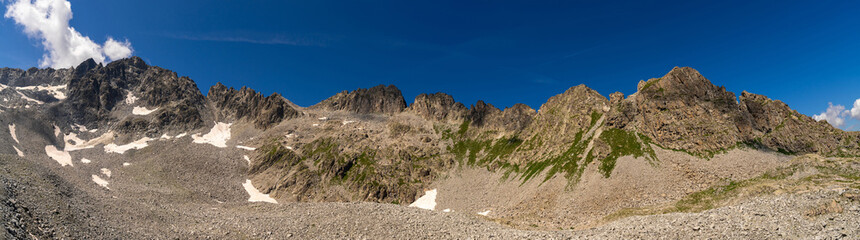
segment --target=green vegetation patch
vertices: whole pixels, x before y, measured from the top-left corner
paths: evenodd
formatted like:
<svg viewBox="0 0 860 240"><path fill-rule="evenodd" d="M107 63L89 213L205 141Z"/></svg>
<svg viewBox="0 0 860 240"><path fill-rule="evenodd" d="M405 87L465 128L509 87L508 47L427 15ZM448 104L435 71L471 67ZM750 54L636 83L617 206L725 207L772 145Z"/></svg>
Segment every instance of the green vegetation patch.
<svg viewBox="0 0 860 240"><path fill-rule="evenodd" d="M611 151L607 157L603 158L599 167L599 171L606 177L609 177L616 164L617 158L624 156L631 155L634 157L645 157L652 161L658 161L654 151L648 143L650 139L647 140L646 144L642 144L637 138L636 133L614 128L610 128L603 131L599 138L610 146ZM647 137L642 141L646 141Z"/></svg>
<svg viewBox="0 0 860 240"><path fill-rule="evenodd" d="M597 111L593 111L591 114L591 117L590 126L594 126L603 114Z"/></svg>
<svg viewBox="0 0 860 240"><path fill-rule="evenodd" d="M641 90L643 90L643 91L647 89L653 85L657 83L661 80L661 78L657 78L655 79L654 79L647 81L645 85L643 86Z"/></svg>
<svg viewBox="0 0 860 240"><path fill-rule="evenodd" d="M539 175L548 167L551 169L547 173L544 182L550 179L556 174L562 172L566 173L565 176L570 180L578 179L584 169L585 164L580 164L581 155L587 146L587 141L583 141L583 132L579 131L575 136L574 141L568 149L559 155L541 161L531 162L526 165L520 178L524 183L526 182L535 176Z"/></svg>

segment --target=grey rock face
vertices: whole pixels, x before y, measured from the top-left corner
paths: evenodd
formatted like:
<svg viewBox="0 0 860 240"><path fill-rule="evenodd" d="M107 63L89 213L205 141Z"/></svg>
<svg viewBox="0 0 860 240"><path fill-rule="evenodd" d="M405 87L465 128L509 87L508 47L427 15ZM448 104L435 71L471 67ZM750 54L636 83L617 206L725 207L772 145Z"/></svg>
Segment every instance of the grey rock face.
<svg viewBox="0 0 860 240"><path fill-rule="evenodd" d="M382 85L378 85L369 89L364 89L360 88L351 92L343 91L311 107L314 109L322 109L332 111L336 111L340 110L357 113L377 113L392 114L402 112L406 107L406 103L400 90L393 85L386 86Z"/></svg>
<svg viewBox="0 0 860 240"><path fill-rule="evenodd" d="M741 110L748 115L749 125L743 129L750 129L746 136L749 141L761 144L774 150L795 153L818 153L831 156L850 155L860 155L860 140L855 136L835 128L824 121L820 122L789 108L786 104L778 100L772 100L762 95L753 94L743 91L740 97Z"/></svg>
<svg viewBox="0 0 860 240"><path fill-rule="evenodd" d="M610 112L608 125L615 127L638 131L653 139L657 143L665 147L676 149L683 149L695 152L701 152L732 147L743 140L737 125L737 120L742 119L734 94L714 85L695 70L687 67L681 68L676 67L663 77L649 80L639 84L639 90L636 95L616 104L616 111Z"/></svg>
<svg viewBox="0 0 860 240"><path fill-rule="evenodd" d="M432 94L421 94L416 97L414 103L407 109L428 120L444 121L442 120L457 122L461 121L468 111L468 110L462 103L456 102L452 96L444 93L436 93Z"/></svg>
<svg viewBox="0 0 860 240"><path fill-rule="evenodd" d="M243 119L254 123L257 128L267 128L282 121L299 115L299 112L294 109L282 96L276 93L266 97L249 88L243 87L239 90L228 88L220 83L211 87L207 95L207 99L215 109L216 114L220 114L220 117L238 120Z"/></svg>
<svg viewBox="0 0 860 240"><path fill-rule="evenodd" d="M468 113L468 118L473 126L484 126L486 120L489 120L498 117L497 115L501 114L501 110L490 104L485 103L481 99L477 103L472 105Z"/></svg>
<svg viewBox="0 0 860 240"><path fill-rule="evenodd" d="M152 120L145 120L135 117L121 119L117 130L121 132L134 132L144 129L163 129L167 128L184 129L192 129L202 126L202 121L205 109L204 98L193 81L186 77L178 77L176 73L159 67L149 66L141 59L137 57L133 57L112 62L105 67L93 67L91 63L85 62L75 69L91 69L79 77L74 77L68 84L68 98L61 106L60 111L70 116L73 122L85 124L110 122L116 120L112 112L117 105L128 97L133 96L138 99L136 104L151 108L158 108Z"/></svg>
<svg viewBox="0 0 860 240"><path fill-rule="evenodd" d="M524 104L518 103L509 108L505 108L502 112L499 122L494 124L503 128L508 131L520 131L526 129L531 123L533 119L536 114L536 111L530 107Z"/></svg>

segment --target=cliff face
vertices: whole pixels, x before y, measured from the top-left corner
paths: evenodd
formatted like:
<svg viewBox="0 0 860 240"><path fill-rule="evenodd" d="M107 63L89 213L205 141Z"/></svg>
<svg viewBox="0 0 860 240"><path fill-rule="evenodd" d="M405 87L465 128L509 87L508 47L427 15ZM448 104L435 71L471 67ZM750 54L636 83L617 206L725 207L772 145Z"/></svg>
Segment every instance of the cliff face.
<svg viewBox="0 0 860 240"><path fill-rule="evenodd" d="M729 148L744 140L738 125L747 125L743 122L743 113L739 111L738 104L733 93L726 91L724 87L717 87L692 68L679 68L675 67L665 76L638 83L638 92L615 104L614 109L610 114L608 124L614 127L637 131L646 135L662 146L674 149L681 149L700 153L713 150Z"/></svg>
<svg viewBox="0 0 860 240"><path fill-rule="evenodd" d="M202 127L206 109L204 98L193 81L186 77L180 77L174 72L159 67L149 66L140 58L134 57L113 62L103 67L94 65L89 60L76 67L76 75L68 82L68 98L59 105L59 112L70 117L72 122L93 127L111 122L119 121L116 130L128 133L154 131L161 129L187 130ZM156 110L144 116L130 115L124 112L117 112L120 106L131 109L135 107Z"/></svg>
<svg viewBox="0 0 860 240"><path fill-rule="evenodd" d="M778 100L772 100L764 96L750 93L743 91L740 97L740 103L741 111L748 114L749 124L744 128L750 130L745 136L748 141L759 144L771 149L788 153L817 153L830 156L855 156L860 155L860 139L857 135L840 130L825 122L819 122L790 108L784 103Z"/></svg>
<svg viewBox="0 0 860 240"><path fill-rule="evenodd" d="M319 109L331 111L336 111L340 110L355 113L378 113L393 114L401 112L406 108L406 103L400 90L396 87L392 85L386 86L381 85L366 89L358 89L350 92L344 91L337 94L309 108L314 109Z"/></svg>
<svg viewBox="0 0 860 240"><path fill-rule="evenodd" d="M239 90L228 88L220 83L211 87L207 95L207 99L213 106L218 119L223 119L227 121L240 120L246 120L251 122L258 128L267 128L284 120L298 116L300 113L290 105L287 100L280 95L276 93L266 97L249 88L243 87Z"/></svg>
<svg viewBox="0 0 860 240"><path fill-rule="evenodd" d="M421 94L416 97L413 103L407 110L412 112L429 120L459 122L465 117L467 112L469 111L467 107L461 103L455 101L453 97L444 93L436 93L432 94Z"/></svg>

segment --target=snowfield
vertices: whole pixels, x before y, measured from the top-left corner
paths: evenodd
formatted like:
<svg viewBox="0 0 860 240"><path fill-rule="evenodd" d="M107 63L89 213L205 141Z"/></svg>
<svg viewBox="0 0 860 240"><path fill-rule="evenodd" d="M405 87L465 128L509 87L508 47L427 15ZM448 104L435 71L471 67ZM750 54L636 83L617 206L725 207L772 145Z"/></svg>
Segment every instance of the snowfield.
<svg viewBox="0 0 860 240"><path fill-rule="evenodd" d="M273 203L277 204L277 201L269 196L268 194L264 194L262 193L253 186L251 180L247 179L243 186L246 191L250 196L248 200L250 202L264 202Z"/></svg>
<svg viewBox="0 0 860 240"><path fill-rule="evenodd" d="M61 93L60 89L64 89L68 86L64 85L50 86L43 86L39 86L17 87L17 89L24 90L46 91L50 94L55 98L59 100L61 100L66 99L66 95L62 92Z"/></svg>
<svg viewBox="0 0 860 240"><path fill-rule="evenodd" d="M17 93L22 97L22 99L32 102L33 102L37 104L44 104L44 102L31 98L20 92Z"/></svg>
<svg viewBox="0 0 860 240"><path fill-rule="evenodd" d="M51 158L58 162L61 166L73 166L72 159L69 153L65 151L61 151L56 148L55 146L51 145L47 145L45 148L46 154Z"/></svg>
<svg viewBox="0 0 860 240"><path fill-rule="evenodd" d="M409 205L409 207L415 207L423 209L432 210L434 210L437 203L436 202L437 189L431 189L433 190L425 191L425 195L424 195L416 200L416 201Z"/></svg>
<svg viewBox="0 0 860 240"><path fill-rule="evenodd" d="M227 140L229 140L231 136L231 128L232 123L225 123L217 122L210 131L210 132L204 135L196 134L192 135L193 141L195 143L206 144L210 144L217 147L221 148L225 148Z"/></svg>

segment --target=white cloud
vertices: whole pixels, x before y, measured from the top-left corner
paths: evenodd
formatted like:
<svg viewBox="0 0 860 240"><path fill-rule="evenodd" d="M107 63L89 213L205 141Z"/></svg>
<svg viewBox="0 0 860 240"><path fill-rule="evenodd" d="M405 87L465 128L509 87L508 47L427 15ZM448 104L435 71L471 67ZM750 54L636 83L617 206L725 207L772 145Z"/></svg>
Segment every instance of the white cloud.
<svg viewBox="0 0 860 240"><path fill-rule="evenodd" d="M131 44L128 40L121 42L117 41L112 38L108 37L108 39L105 43L103 49L106 56L112 60L116 60L124 58L130 57L132 53Z"/></svg>
<svg viewBox="0 0 860 240"><path fill-rule="evenodd" d="M84 36L69 25L69 21L72 17L71 2L64 0L16 0L9 3L4 17L13 19L18 24L24 27L24 31L29 37L40 39L46 52L40 62L40 67L64 68L74 66L89 58L93 58L96 62L104 63L107 57L113 60L130 56L132 51L130 44L127 40L122 43L109 38L104 47L94 42L89 37Z"/></svg>
<svg viewBox="0 0 860 240"><path fill-rule="evenodd" d="M852 108L849 113L851 117L855 119L860 120L860 99L856 99L854 103Z"/></svg>
<svg viewBox="0 0 860 240"><path fill-rule="evenodd" d="M828 107L826 111L819 114L813 116L814 119L818 121L825 120L832 125L837 128L841 126L845 123L845 116L847 116L849 112L845 110L845 107L841 105L833 105L832 103L828 103ZM856 107L856 101L855 104Z"/></svg>

